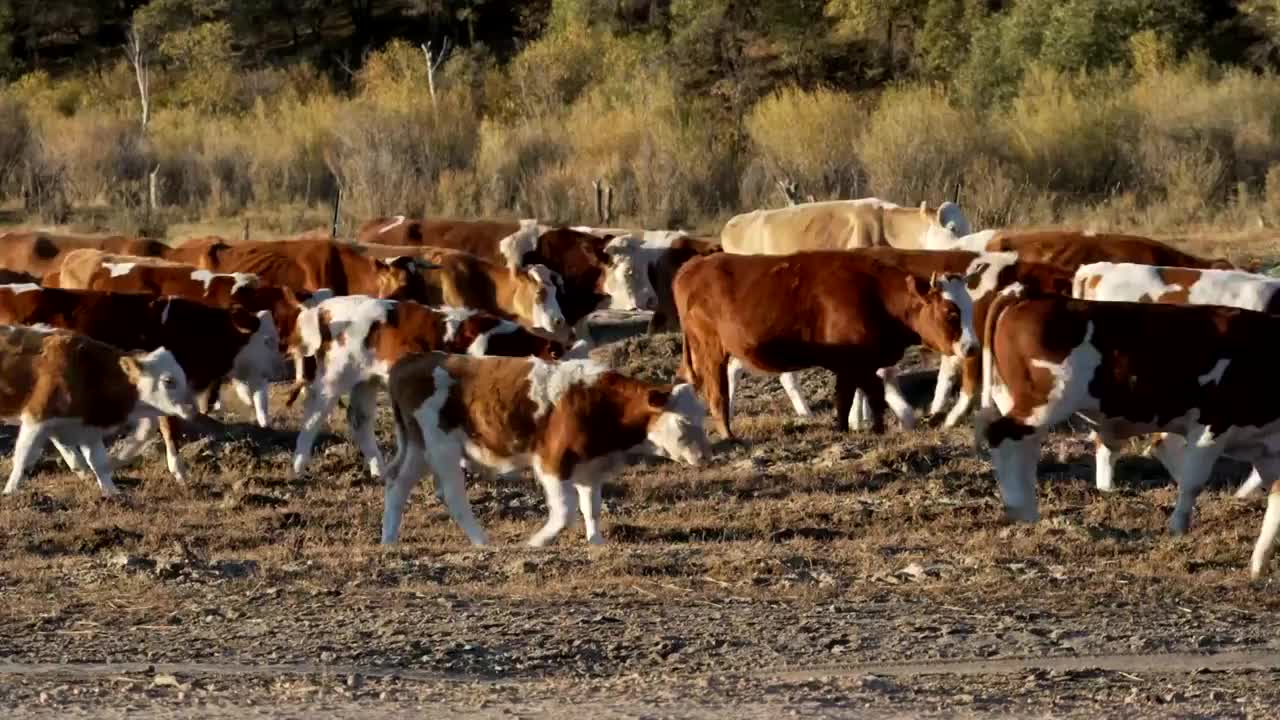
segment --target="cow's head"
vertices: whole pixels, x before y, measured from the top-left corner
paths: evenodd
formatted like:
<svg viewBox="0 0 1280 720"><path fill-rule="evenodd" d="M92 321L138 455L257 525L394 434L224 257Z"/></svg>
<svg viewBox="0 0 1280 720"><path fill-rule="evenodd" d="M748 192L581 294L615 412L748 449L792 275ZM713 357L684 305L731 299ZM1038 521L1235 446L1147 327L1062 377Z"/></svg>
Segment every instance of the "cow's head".
<svg viewBox="0 0 1280 720"><path fill-rule="evenodd" d="M252 385L256 382L273 379L283 373L283 358L280 351L281 339L271 312L266 310L255 313L233 303L230 310L232 324L241 335L244 342L234 359L231 374L233 378Z"/></svg>
<svg viewBox="0 0 1280 720"><path fill-rule="evenodd" d="M670 389L653 388L648 391L646 400L648 405L649 417L644 450L653 454L697 467L707 461L711 454L711 445L705 429L706 408L691 384L679 384Z"/></svg>
<svg viewBox="0 0 1280 720"><path fill-rule="evenodd" d="M604 280L604 292L610 296L610 308L620 310L656 310L658 302L657 295L650 280L644 255L645 249L641 238L633 234L611 238L603 250L609 261Z"/></svg>
<svg viewBox="0 0 1280 720"><path fill-rule="evenodd" d="M540 233L537 219L522 219L519 223L519 230L499 241L499 251L502 256L507 267L512 270L518 270L524 267L525 263L524 259L526 255L537 251Z"/></svg>
<svg viewBox="0 0 1280 720"><path fill-rule="evenodd" d="M148 353L135 353L121 356L119 363L122 371L136 389L141 412L134 411L139 415L173 415L190 420L198 416L194 395L190 387L185 373L171 351L162 347Z"/></svg>
<svg viewBox="0 0 1280 720"><path fill-rule="evenodd" d="M931 214L925 203L921 204L920 212L926 223L925 233L921 243L921 248L936 250L953 249L958 247L960 238L971 235L970 224L958 205L950 201L946 201Z"/></svg>
<svg viewBox="0 0 1280 720"><path fill-rule="evenodd" d="M438 270L440 266L423 258L408 255L383 259L374 259L377 279L377 295L384 298L401 299L421 299L424 295L423 273Z"/></svg>
<svg viewBox="0 0 1280 720"><path fill-rule="evenodd" d="M928 282L919 277L908 274L906 278L907 292L919 308L915 328L924 344L940 352L959 357L971 356L980 348L973 325L973 307L964 277L960 275L933 275Z"/></svg>
<svg viewBox="0 0 1280 720"><path fill-rule="evenodd" d="M519 270L514 270L510 273L516 284L514 296L516 315L531 328L541 331L562 342L569 341L570 329L558 302L558 292L559 282L555 273L544 266L535 264Z"/></svg>

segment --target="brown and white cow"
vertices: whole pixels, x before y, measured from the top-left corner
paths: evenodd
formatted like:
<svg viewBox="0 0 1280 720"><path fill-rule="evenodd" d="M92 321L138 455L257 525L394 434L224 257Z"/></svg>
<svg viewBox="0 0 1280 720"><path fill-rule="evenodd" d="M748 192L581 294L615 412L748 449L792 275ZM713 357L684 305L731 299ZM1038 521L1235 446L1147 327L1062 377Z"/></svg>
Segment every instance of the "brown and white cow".
<svg viewBox="0 0 1280 720"><path fill-rule="evenodd" d="M1053 265L1073 271L1083 265L1095 262L1124 262L1148 265L1200 268L1234 269L1233 265L1225 259L1200 258L1156 240L1140 236L1072 230L1026 231L1001 230L993 234L985 248L987 252L1016 252L1020 260Z"/></svg>
<svg viewBox="0 0 1280 720"><path fill-rule="evenodd" d="M77 466L83 459L92 471L104 496L117 494L103 437L115 428L131 422L170 414L191 419L198 414L183 370L170 351L160 347L148 353L127 353L79 334L43 327L0 326L0 417L19 424L11 471L3 491L6 496L16 493L27 471L40 456L46 441L52 441L68 463Z"/></svg>
<svg viewBox="0 0 1280 720"><path fill-rule="evenodd" d="M1014 520L1033 522L1038 519L1035 483L1041 444L1049 429L1077 412L1092 422L1107 445L1132 436L1163 431L1183 436L1187 442L1176 478L1180 493L1168 527L1174 535L1188 531L1195 501L1217 458L1224 455L1252 462L1272 488L1267 514L1251 563L1253 575L1265 571L1280 518L1280 384L1269 347L1257 340L1280 335L1280 317L1236 308L1117 302L1098 302L1052 297L1019 297L1008 290L991 310L985 333L991 353L990 371L1003 378L1003 391L994 397L997 407L983 410L977 424L976 441L987 442L1007 514ZM1170 352L1170 338L1177 338L1177 353Z"/></svg>
<svg viewBox="0 0 1280 720"><path fill-rule="evenodd" d="M934 210L922 204L919 208L904 207L876 198L805 203L777 209L762 209L734 216L723 226L720 237L725 252L737 254L760 254L779 255L812 250L835 250L872 247L886 245L904 249L952 249L956 244L956 238L970 233L969 223L956 203L946 202Z"/></svg>
<svg viewBox="0 0 1280 720"><path fill-rule="evenodd" d="M560 308L558 296L559 278L544 265L525 266L517 269L462 251L442 248L364 245L365 250L372 256L386 259L401 257L419 258L437 268L422 277L424 289L418 301L425 304L464 307L487 312L511 320L564 342L570 339L571 329Z"/></svg>
<svg viewBox="0 0 1280 720"><path fill-rule="evenodd" d="M611 298L610 289L627 287L626 280L616 281L618 273L626 275L626 264L618 262L625 254L612 256L606 251L609 241L566 227L546 227L530 219L519 222L470 221L443 219L409 219L398 217L374 219L362 225L356 236L360 242L395 245L421 245L459 250L517 268L541 264L553 270L562 280L560 303L567 322L574 327L595 310L629 303L625 297Z"/></svg>
<svg viewBox="0 0 1280 720"><path fill-rule="evenodd" d="M692 258L720 253L722 249L717 238L692 236L681 233L670 237L668 243L658 257L645 263L649 283L655 292L656 304L648 329L649 334L661 332L676 331L680 329L679 318L673 291L674 280L680 268Z"/></svg>
<svg viewBox="0 0 1280 720"><path fill-rule="evenodd" d="M1086 300L1227 306L1280 315L1280 280L1242 271L1164 267L1126 263L1103 263L1088 264L1078 269L1074 278L1073 296ZM1097 460L1095 481L1097 489L1106 492L1114 489L1115 452L1120 448L1104 444L1096 436ZM1179 452L1185 441L1175 436L1157 442L1153 452L1174 474L1181 463ZM1237 491L1237 497L1244 497L1262 485L1260 472L1256 469Z"/></svg>
<svg viewBox="0 0 1280 720"><path fill-rule="evenodd" d="M482 358L434 353L408 355L391 369L389 385L400 444L387 470L382 543L397 542L405 506L416 482L430 468L449 514L475 545L486 544L487 536L477 523L467 499L460 464L465 460L499 473L531 467L546 495L549 520L528 542L539 547L552 542L562 529L573 522L576 508L582 510L588 543L603 544L599 526L603 483L621 466L628 451L654 455L697 466L709 458L710 445L703 426L706 411L690 385L658 385L626 377L586 359L549 363L538 359Z"/></svg>
<svg viewBox="0 0 1280 720"><path fill-rule="evenodd" d="M162 242L122 236L93 236L63 235L41 232L20 231L0 233L0 267L40 277L58 270L66 254L78 249L93 249L122 254L153 257L165 257L171 248Z"/></svg>
<svg viewBox="0 0 1280 720"><path fill-rule="evenodd" d="M706 400L721 432L730 437L729 367L731 358L756 371L779 373L820 366L836 374L837 427L845 431L856 389L864 391L872 408L872 431L882 433L885 390L876 370L898 364L906 348L919 342L945 353L966 356L977 350L968 295L963 278L955 276L927 279L859 253L830 251L781 256L720 254L691 259L676 276L675 293L684 334L684 356L680 376L692 382Z"/></svg>
<svg viewBox="0 0 1280 720"><path fill-rule="evenodd" d="M54 284L46 283L46 287L136 293L179 297L217 307L228 308L237 305L256 313L267 311L275 325L279 353L287 352L287 339L292 333L298 313L305 307L332 295L328 291L313 293L303 290L295 291L287 287L261 286L256 275L245 273L220 274L188 265L160 259L115 255L93 250L77 250L67 255L61 271L45 277L57 279ZM231 382L241 400L254 409L256 422L265 428L269 421L268 388L271 377L247 378L233 372ZM260 341L267 342L270 338L264 333Z"/></svg>
<svg viewBox="0 0 1280 720"><path fill-rule="evenodd" d="M362 296L346 296L329 299L300 314L292 342L300 356L316 358L319 370L308 388L303 418L291 467L292 477L300 476L310 459L314 440L340 397L348 396L348 424L374 478L382 475L382 460L373 431L377 392L397 360L409 353L435 350L476 355L490 354L558 358L567 352L562 344L527 331L515 324L490 315L462 308L432 308L413 302L399 302Z"/></svg>
<svg viewBox="0 0 1280 720"><path fill-rule="evenodd" d="M148 295L44 288L31 285L0 286L0 323L31 325L42 324L74 331L124 350L153 350L162 346L169 349L182 367L193 391L205 396L215 383L230 375L251 384L259 377L271 377L279 372L278 340L270 313L262 312L255 314L239 306L223 309L179 298L165 298ZM185 472L172 435L170 421L161 417L159 424L165 443L169 468L177 480L185 480ZM118 459L123 462L137 455L155 423L145 420ZM83 463L74 469L85 470Z"/></svg>
<svg viewBox="0 0 1280 720"><path fill-rule="evenodd" d="M400 299L415 299L421 295L421 273L431 268L422 261L408 257L395 260L385 260L374 257L356 245L323 240L257 241L229 244L213 238L197 241L187 241L173 250L167 258L217 273L244 273L256 275L262 284L315 292L326 288L338 296L359 294Z"/></svg>

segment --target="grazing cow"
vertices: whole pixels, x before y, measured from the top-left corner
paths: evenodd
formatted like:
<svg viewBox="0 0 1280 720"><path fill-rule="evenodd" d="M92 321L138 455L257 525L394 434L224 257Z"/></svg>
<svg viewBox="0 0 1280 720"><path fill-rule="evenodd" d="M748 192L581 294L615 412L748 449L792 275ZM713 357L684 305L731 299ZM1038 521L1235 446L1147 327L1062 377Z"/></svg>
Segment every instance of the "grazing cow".
<svg viewBox="0 0 1280 720"><path fill-rule="evenodd" d="M477 355L489 354L559 358L564 352L564 345L526 331L515 324L487 314L460 308L431 308L412 302L401 302L358 296L335 297L301 313L291 341L298 355L315 358L319 371L311 381L291 469L293 477L299 476L308 464L315 438L340 396L348 396L348 424L374 478L382 474L382 461L373 430L377 391L396 361L408 353L436 350Z"/></svg>
<svg viewBox="0 0 1280 720"><path fill-rule="evenodd" d="M327 289L338 295L360 294L400 299L415 299L421 296L421 272L432 268L422 261L409 257L385 260L371 256L359 246L325 240L259 241L230 244L211 239L188 241L171 251L169 259L218 273L246 273L256 275L262 284L312 292Z"/></svg>
<svg viewBox="0 0 1280 720"><path fill-rule="evenodd" d="M1240 271L1165 267L1125 263L1103 263L1084 265L1075 273L1073 296L1087 300L1227 306L1276 314L1280 313L1280 280ZM1097 459L1095 482L1097 489L1106 492L1114 490L1115 452L1120 448L1102 443L1099 436L1095 436ZM1177 455L1181 439L1174 437L1157 442L1154 453L1174 474L1180 465ZM1256 468L1238 491L1236 496L1243 497L1261 486L1262 478Z"/></svg>
<svg viewBox="0 0 1280 720"><path fill-rule="evenodd" d="M252 313L238 305L226 310L179 298L164 298L147 295L44 288L31 285L0 286L0 324L44 325L71 330L124 350L152 350L162 346L169 349L182 367L193 391L206 397L202 410L207 408L207 394L216 382L229 375L252 386L262 377L271 377L278 373L279 358L277 332L269 312ZM158 420L165 443L169 469L177 480L185 481L185 471L172 436L172 427L165 417ZM121 463L139 453L154 424L144 420L121 456Z"/></svg>
<svg viewBox="0 0 1280 720"><path fill-rule="evenodd" d="M560 303L568 324L576 326L593 311L612 306L621 308L637 302L623 295L620 289L630 287L628 278L636 278L635 272L629 272L626 252L606 253L607 240L568 228L549 228L529 219L519 222L473 221L438 219L411 220L400 218L380 218L363 224L356 237L362 242L395 245L421 245L461 250L486 259L501 261L509 267L517 268L538 264L544 265L559 275L563 283ZM619 292L618 297L610 296L610 289Z"/></svg>
<svg viewBox="0 0 1280 720"><path fill-rule="evenodd" d="M407 356L391 369L389 386L400 445L386 472L382 543L398 541L403 513L414 485L429 467L451 516L475 545L488 542L467 501L460 462L464 459L502 473L531 466L546 495L548 522L528 540L531 546L546 546L574 519L576 505L582 510L588 543L603 544L599 526L603 484L622 463L628 451L660 456L695 466L707 460L711 448L703 426L705 410L690 385L657 385L626 377L585 359L550 364L538 359L478 358L434 352Z"/></svg>
<svg viewBox="0 0 1280 720"><path fill-rule="evenodd" d="M94 250L78 250L67 255L61 271L56 274L56 283L47 286L74 289L138 293L179 297L217 307L228 308L238 305L253 312L269 312L274 323L280 352L287 352L287 342L301 308L332 295L327 291L312 294L304 290L294 291L286 287L260 286L256 275L244 273L221 274L166 260L113 255ZM259 376L249 385L238 373L233 373L232 384L241 400L253 408L258 425L266 427L269 421L268 388L271 377Z"/></svg>
<svg viewBox="0 0 1280 720"><path fill-rule="evenodd" d="M976 351L969 297L963 278L948 276L927 281L907 271L857 253L830 251L781 256L719 254L691 259L677 274L674 289L684 334L684 354L680 377L692 382L706 400L721 432L730 438L729 367L731 357L753 370L778 373L820 366L836 374L837 428L847 430L849 413L856 389L864 391L872 408L872 431L882 433L885 390L876 370L897 364L907 347L921 342L943 353L966 356Z"/></svg>
<svg viewBox="0 0 1280 720"><path fill-rule="evenodd" d="M517 270L463 251L440 248L366 245L365 249L371 256L380 258L403 257L420 258L440 269L423 276L423 297L418 300L425 304L472 308L518 322L531 329L542 332L561 341L568 341L571 330L560 308L557 295L559 278L544 265L525 266Z"/></svg>
<svg viewBox="0 0 1280 720"><path fill-rule="evenodd" d="M0 414L6 421L19 423L11 471L3 491L6 496L16 493L26 473L40 455L48 439L70 463L77 466L82 458L91 468L103 496L117 495L103 436L119 426L146 418L171 414L190 419L198 415L185 374L172 353L161 347L147 353L127 353L79 334L42 327L0 326L0 392Z"/></svg>
<svg viewBox="0 0 1280 720"><path fill-rule="evenodd" d="M1257 339L1280 335L1280 317L1236 308L1120 302L1095 302L1055 297L1020 297L1008 290L991 308L985 330L990 359L984 359L984 396L991 386L989 373L998 372L1005 385L996 398L997 406L979 414L975 439L988 444L1007 515L1012 519L1033 522L1038 519L1035 483L1041 444L1049 429L1078 412L1092 422L1107 445L1127 437L1161 431L1182 435L1187 442L1176 477L1179 493L1169 526L1174 535L1188 531L1196 498L1218 457L1225 455L1252 462L1272 488L1268 509L1250 567L1255 577L1265 570L1280 521L1280 381L1275 377L1273 356ZM1170 338L1177 338L1177 353L1170 353Z"/></svg>
<svg viewBox="0 0 1280 720"><path fill-rule="evenodd" d="M121 236L88 236L62 235L40 232L0 232L0 266L6 269L40 277L58 270L66 254L79 249L93 249L122 254L152 257L165 257L171 248L162 242Z"/></svg>
<svg viewBox="0 0 1280 720"><path fill-rule="evenodd" d="M1049 264L1073 271L1083 265L1095 262L1125 262L1149 265L1197 268L1235 269L1231 263L1223 259L1206 259L1189 254L1161 242L1141 236L1096 233L1089 231L1002 231L995 233L985 246L987 252L1016 252L1020 260Z"/></svg>
<svg viewBox="0 0 1280 720"><path fill-rule="evenodd" d="M875 198L806 203L777 209L762 209L734 216L723 226L720 237L725 252L737 254L757 254L780 255L812 250L835 250L872 247L886 245L904 249L949 249L955 246L957 237L970 234L968 221L955 203L945 202L935 210L923 204L918 208L903 207Z"/></svg>

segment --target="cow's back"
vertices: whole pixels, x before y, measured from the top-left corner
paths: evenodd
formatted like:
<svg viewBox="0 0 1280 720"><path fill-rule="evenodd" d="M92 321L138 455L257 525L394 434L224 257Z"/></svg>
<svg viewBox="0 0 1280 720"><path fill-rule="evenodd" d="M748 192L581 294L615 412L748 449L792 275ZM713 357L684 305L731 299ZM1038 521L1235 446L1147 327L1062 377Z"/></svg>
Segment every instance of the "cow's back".
<svg viewBox="0 0 1280 720"><path fill-rule="evenodd" d="M772 210L758 210L731 218L722 230L721 243L725 252L737 254L765 254L778 255L811 250L834 250L883 244L878 203L866 200L811 203Z"/></svg>
<svg viewBox="0 0 1280 720"><path fill-rule="evenodd" d="M999 232L987 242L986 250L990 252L1016 252L1020 260L1049 264L1073 271L1080 266L1097 262L1122 262L1151 265L1197 268L1230 266L1225 261L1197 257L1156 240L1140 236L1117 234L1100 234L1083 231L1044 231L1040 232Z"/></svg>
<svg viewBox="0 0 1280 720"><path fill-rule="evenodd" d="M67 254L78 249L88 249L134 255L153 256L163 256L168 249L165 244L157 241L121 236L88 236L58 235L40 232L13 232L0 235L0 267L39 276L56 271Z"/></svg>

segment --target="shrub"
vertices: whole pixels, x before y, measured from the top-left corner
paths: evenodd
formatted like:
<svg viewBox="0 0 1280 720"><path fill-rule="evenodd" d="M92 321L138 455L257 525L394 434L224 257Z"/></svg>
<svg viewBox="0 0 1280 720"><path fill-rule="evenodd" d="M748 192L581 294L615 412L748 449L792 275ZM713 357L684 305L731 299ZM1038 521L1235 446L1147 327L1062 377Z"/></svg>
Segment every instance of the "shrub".
<svg viewBox="0 0 1280 720"><path fill-rule="evenodd" d="M753 107L746 120L746 127L757 152L767 168L776 174L793 179L805 191L821 198L859 197L861 167L854 147L867 115L852 94L825 89L809 91L788 87L766 97Z"/></svg>

